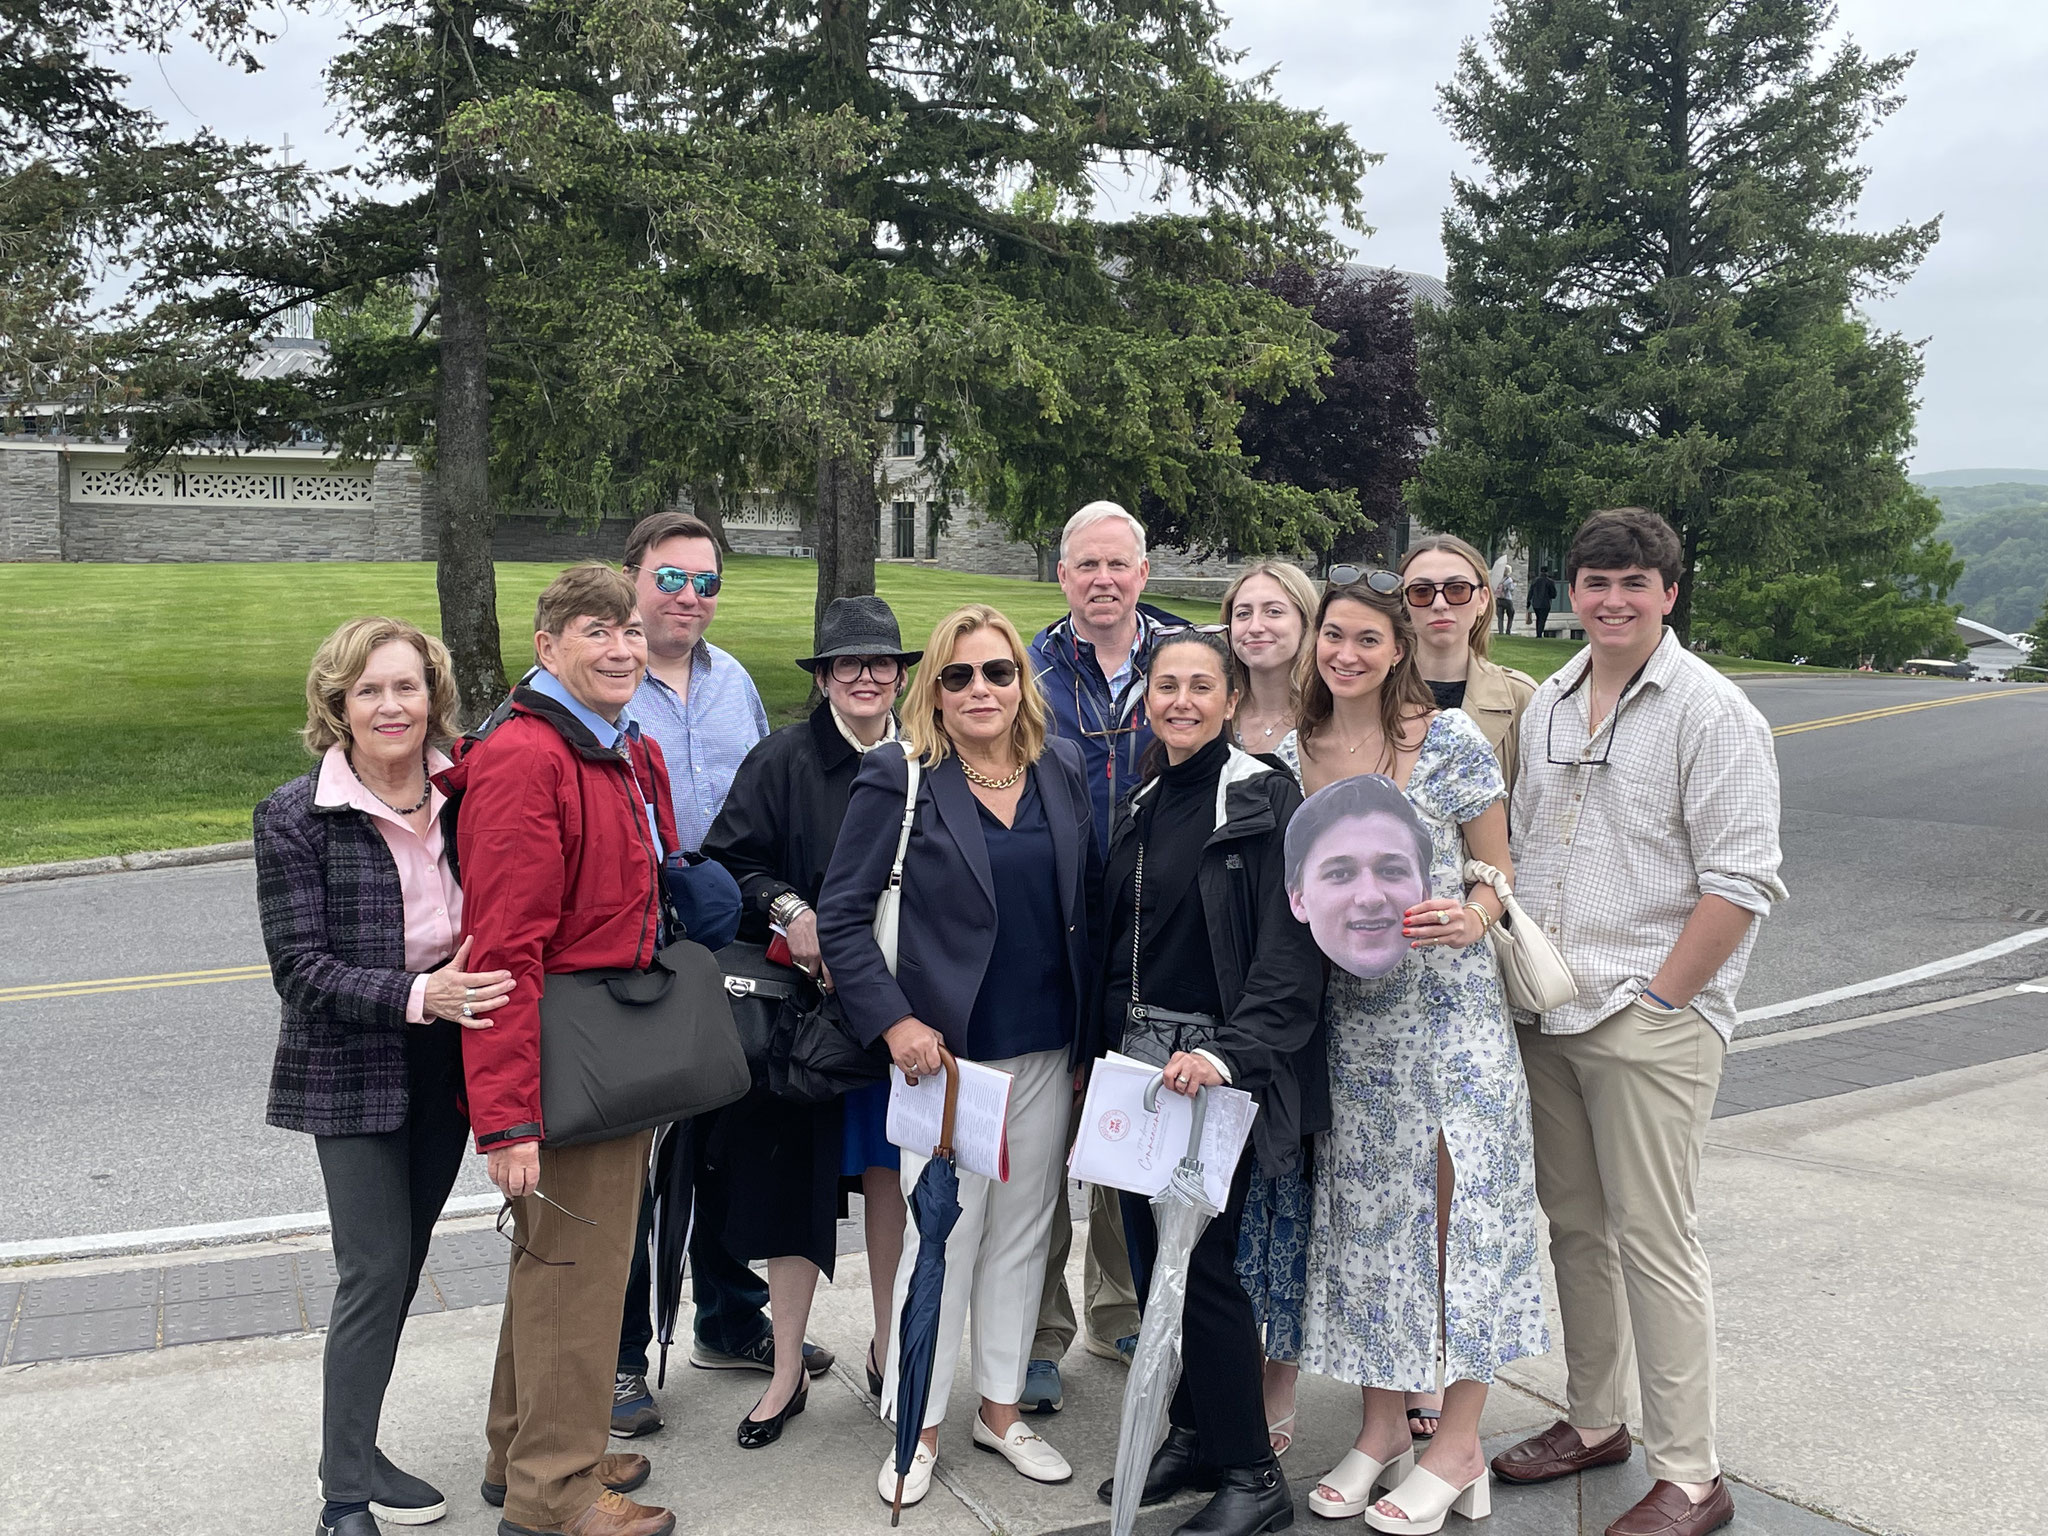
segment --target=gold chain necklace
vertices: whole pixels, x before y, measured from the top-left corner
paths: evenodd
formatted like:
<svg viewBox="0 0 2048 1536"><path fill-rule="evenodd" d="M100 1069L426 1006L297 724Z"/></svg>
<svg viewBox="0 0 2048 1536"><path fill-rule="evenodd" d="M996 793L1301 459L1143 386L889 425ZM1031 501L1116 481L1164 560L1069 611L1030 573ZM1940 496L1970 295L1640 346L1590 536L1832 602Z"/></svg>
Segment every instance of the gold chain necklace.
<svg viewBox="0 0 2048 1536"><path fill-rule="evenodd" d="M970 781L993 791L1006 791L1016 786L1024 776L1027 765L1021 765L1007 778L999 779L983 774L967 763L963 757L960 762L963 772Z"/></svg>

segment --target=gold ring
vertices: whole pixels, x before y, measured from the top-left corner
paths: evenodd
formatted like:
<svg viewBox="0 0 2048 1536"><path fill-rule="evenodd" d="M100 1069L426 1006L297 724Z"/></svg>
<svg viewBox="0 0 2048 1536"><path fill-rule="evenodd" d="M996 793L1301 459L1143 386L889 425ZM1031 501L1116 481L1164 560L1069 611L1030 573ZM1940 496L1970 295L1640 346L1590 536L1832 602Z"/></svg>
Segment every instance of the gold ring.
<svg viewBox="0 0 2048 1536"><path fill-rule="evenodd" d="M1446 909L1439 909L1437 915L1437 919L1439 926L1448 926L1452 920L1452 915L1450 911Z"/></svg>

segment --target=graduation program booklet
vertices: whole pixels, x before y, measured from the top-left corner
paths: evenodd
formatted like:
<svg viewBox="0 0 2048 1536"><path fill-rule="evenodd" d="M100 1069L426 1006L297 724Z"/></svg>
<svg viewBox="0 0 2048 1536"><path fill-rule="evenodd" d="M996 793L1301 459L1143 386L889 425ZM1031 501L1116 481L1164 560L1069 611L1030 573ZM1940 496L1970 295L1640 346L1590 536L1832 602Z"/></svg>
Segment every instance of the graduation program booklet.
<svg viewBox="0 0 2048 1536"><path fill-rule="evenodd" d="M955 1118L954 1159L958 1168L1004 1183L1009 1175L1006 1130L1012 1074L971 1061L956 1058L961 1080ZM941 1138L945 1094L945 1073L923 1076L912 1086L901 1069L892 1065L886 1124L887 1140L902 1149L929 1156Z"/></svg>
<svg viewBox="0 0 2048 1536"><path fill-rule="evenodd" d="M1150 1197L1161 1193L1188 1147L1193 1111L1191 1099L1162 1088L1156 1113L1143 1108L1144 1089L1159 1069L1114 1052L1095 1062L1068 1166L1073 1178ZM1231 1182L1257 1112L1256 1100L1242 1090L1218 1086L1208 1089L1201 1153L1205 1194L1217 1211L1227 1206Z"/></svg>

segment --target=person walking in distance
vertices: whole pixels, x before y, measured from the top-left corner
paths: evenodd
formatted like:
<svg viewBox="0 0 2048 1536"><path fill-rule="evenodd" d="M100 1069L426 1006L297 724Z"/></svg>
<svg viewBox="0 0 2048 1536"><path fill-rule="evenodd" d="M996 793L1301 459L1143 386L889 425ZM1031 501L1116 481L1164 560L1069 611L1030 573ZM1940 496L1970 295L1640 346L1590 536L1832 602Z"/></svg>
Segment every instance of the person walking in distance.
<svg viewBox="0 0 2048 1536"><path fill-rule="evenodd" d="M540 1080L540 1010L548 976L583 970L645 968L658 950L661 854L678 840L662 753L626 717L647 658L632 581L610 567L590 563L565 571L540 595L534 628L539 669L512 692L509 715L435 780L460 803L456 843L474 965L508 972L512 987L487 1030L465 1031L462 1046L470 1123L491 1180L504 1195L513 1251L488 1412L483 1497L504 1507L499 1536L668 1536L674 1516L623 1497L649 1475L645 1457L606 1455L611 1359L652 1132L549 1148Z"/></svg>
<svg viewBox="0 0 2048 1536"><path fill-rule="evenodd" d="M1547 638L1547 627L1550 613L1554 607L1558 588L1547 565L1529 586L1528 601L1533 618L1536 638Z"/></svg>
<svg viewBox="0 0 2048 1536"><path fill-rule="evenodd" d="M631 715L665 754L681 852L699 851L748 752L769 733L757 687L738 660L705 638L719 610L723 555L709 526L691 515L665 511L640 520L627 536L623 564L635 587L647 639L648 666L631 704ZM678 1154L694 1158L695 1219L689 1253L695 1308L690 1364L703 1369L744 1369L773 1374L774 1335L764 1310L770 1290L750 1268L732 1255L722 1240L730 1199L727 1182L708 1157L722 1111L691 1121ZM644 1201L625 1298L614 1387L613 1435L627 1439L659 1430L663 1422L646 1380L653 1331L648 1243L652 1214ZM812 1376L830 1367L833 1355L806 1345L805 1366Z"/></svg>
<svg viewBox="0 0 2048 1536"><path fill-rule="evenodd" d="M1696 1222L1700 1153L1736 1017L1735 998L1762 918L1787 892L1780 877L1779 780L1769 725L1740 689L1688 652L1663 621L1676 600L1683 559L1679 538L1659 516L1632 507L1593 514L1574 537L1566 562L1567 588L1589 644L1538 689L1521 723L1522 771L1512 801L1513 852L1523 904L1566 959L1579 988L1570 1004L1520 1022L1532 1104L1538 1193L1550 1227L1568 1373L1566 1418L1493 1460L1503 1481L1532 1484L1627 1460L1638 1389L1651 1491L1607 1528L1609 1536L1697 1536L1732 1521L1735 1509L1715 1452L1715 1323L1709 1273Z"/></svg>
<svg viewBox="0 0 2048 1536"><path fill-rule="evenodd" d="M1516 585L1512 569L1504 570L1494 591L1495 605L1498 611L1498 632L1502 635L1512 634L1516 596Z"/></svg>
<svg viewBox="0 0 2048 1536"><path fill-rule="evenodd" d="M1070 610L1032 639L1029 660L1049 716L1049 732L1081 747L1089 787L1098 853L1105 853L1115 804L1138 781L1141 759L1153 740L1144 711L1144 672L1158 629L1183 623L1178 617L1140 602L1149 573L1143 525L1115 502L1097 501L1080 508L1062 531L1058 577ZM1084 1279L1087 1349L1098 1356L1128 1361L1138 1330L1138 1304L1115 1191L1091 1188ZM1055 1222L1024 1399L1026 1411L1055 1412L1063 1400L1059 1364L1076 1335L1077 1318L1064 1275L1073 1235L1065 1220Z"/></svg>

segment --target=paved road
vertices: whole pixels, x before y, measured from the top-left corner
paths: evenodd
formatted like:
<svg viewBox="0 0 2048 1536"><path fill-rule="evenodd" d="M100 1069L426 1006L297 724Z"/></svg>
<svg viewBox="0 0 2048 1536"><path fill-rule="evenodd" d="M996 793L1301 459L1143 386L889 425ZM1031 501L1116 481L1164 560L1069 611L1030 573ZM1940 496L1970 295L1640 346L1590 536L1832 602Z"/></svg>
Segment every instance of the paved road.
<svg viewBox="0 0 2048 1536"><path fill-rule="evenodd" d="M265 976L67 994L60 984L244 968L263 961L248 863L0 888L0 1242L153 1228L318 1210L324 1202L309 1138L264 1127L262 1114L278 1004ZM1743 1001L1754 1008L1966 952L2048 921L2019 914L2048 904L2039 876L2048 854L2048 692L1928 681L1788 678L1746 685L1777 728L1921 703L1936 706L1785 734L1778 742L1785 786L1787 877L1794 895L1765 928ZM2048 973L2048 943L1896 992L1771 1021L1767 1028L1791 1027ZM471 1159L457 1193L483 1193L480 1161ZM20 988L50 989L59 995L19 996Z"/></svg>

